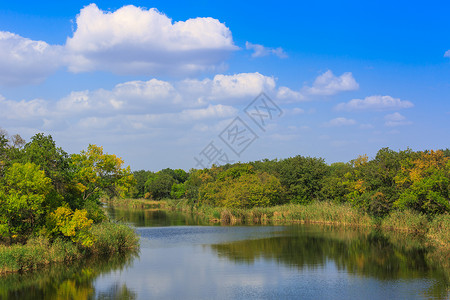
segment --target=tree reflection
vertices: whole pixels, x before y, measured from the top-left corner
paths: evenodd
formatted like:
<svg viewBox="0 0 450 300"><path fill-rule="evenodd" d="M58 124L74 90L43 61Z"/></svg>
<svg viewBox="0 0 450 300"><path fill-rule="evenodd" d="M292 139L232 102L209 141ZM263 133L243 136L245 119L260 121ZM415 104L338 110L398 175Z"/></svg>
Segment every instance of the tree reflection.
<svg viewBox="0 0 450 300"><path fill-rule="evenodd" d="M93 259L82 261L68 265L56 264L46 269L34 272L21 274L12 274L0 278L0 299L70 299L78 299L82 300L86 299L136 299L136 294L128 289L125 285L119 286L115 284L107 291L96 293L94 282L99 275L110 272L113 270L122 270L128 267L137 255L137 253L132 253L127 255L101 259Z"/></svg>
<svg viewBox="0 0 450 300"><path fill-rule="evenodd" d="M197 215L184 213L167 211L158 209L124 209L109 207L108 212L115 220L128 222L133 224L134 226L143 227L166 226L200 225L210 225L209 221L202 218Z"/></svg>
<svg viewBox="0 0 450 300"><path fill-rule="evenodd" d="M376 231L360 232L339 228L298 226L294 226L280 236L260 239L247 240L211 245L211 247L219 257L224 257L236 263L252 263L256 260L261 259L270 260L300 269L306 268L313 269L325 266L331 261L341 270L359 275L375 277L380 280L415 279L430 278L436 279L433 286L427 292L439 298L445 298L448 292L448 286L449 280L445 272L445 267L437 266L428 259L429 253L418 238L408 237L403 234L400 244L394 244L398 236L394 234L390 236Z"/></svg>

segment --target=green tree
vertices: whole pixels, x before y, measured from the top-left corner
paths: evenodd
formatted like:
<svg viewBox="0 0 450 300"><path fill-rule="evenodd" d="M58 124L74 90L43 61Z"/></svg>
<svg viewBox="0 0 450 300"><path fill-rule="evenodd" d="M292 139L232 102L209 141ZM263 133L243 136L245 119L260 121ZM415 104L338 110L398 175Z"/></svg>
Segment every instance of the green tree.
<svg viewBox="0 0 450 300"><path fill-rule="evenodd" d="M151 175L152 173L151 171L139 170L140 171L135 171L134 170L133 175L136 181L136 183L133 189L132 197L135 198L143 198L145 195L146 191L145 186L145 184Z"/></svg>
<svg viewBox="0 0 450 300"><path fill-rule="evenodd" d="M286 159L279 161L279 178L282 185L287 189L287 197L291 202L305 204L315 200L320 200L320 192L322 188L322 181L328 170L328 168L323 159L299 156Z"/></svg>
<svg viewBox="0 0 450 300"><path fill-rule="evenodd" d="M279 204L282 202L283 189L279 180L275 177L265 172L255 170L254 167L248 164L238 164L224 171L220 172L221 169L217 168L219 171L215 180L208 179L203 182L199 189L199 203L217 206L235 208L241 208L262 207Z"/></svg>
<svg viewBox="0 0 450 300"><path fill-rule="evenodd" d="M0 232L2 236L7 237L11 240L22 240L36 230L39 224L42 224L43 217L46 213L45 202L52 188L51 181L37 165L30 163L22 164L16 163L6 170L4 180L0 190Z"/></svg>
<svg viewBox="0 0 450 300"><path fill-rule="evenodd" d="M337 162L339 163L334 163L329 166L328 171L324 177L322 181L322 188L320 192L322 198L327 200L337 202L345 202L348 191L344 183L344 179L347 174L352 172L352 166L347 163Z"/></svg>
<svg viewBox="0 0 450 300"><path fill-rule="evenodd" d="M186 187L184 183L174 183L171 188L171 192L170 194L171 198L176 199L180 199L186 196Z"/></svg>
<svg viewBox="0 0 450 300"><path fill-rule="evenodd" d="M177 182L172 176L165 172L159 172L147 180L146 185L146 189L149 194L151 198L157 200L170 197L173 184Z"/></svg>
<svg viewBox="0 0 450 300"><path fill-rule="evenodd" d="M408 160L403 163L401 172L395 178L398 188L403 191L394 205L401 209L409 208L431 215L450 212L450 158L444 155L444 151L434 151L429 151L420 153L420 157L414 160Z"/></svg>
<svg viewBox="0 0 450 300"><path fill-rule="evenodd" d="M23 149L23 155L21 159L23 163L33 163L39 166L52 181L56 191L61 195L63 195L67 192L66 189L71 179L70 176L71 171L70 168L70 160L68 155L62 148L57 147L51 135L46 136L42 133L38 133L32 137L30 142L26 144Z"/></svg>
<svg viewBox="0 0 450 300"><path fill-rule="evenodd" d="M103 153L103 148L95 145L89 145L87 151L82 150L80 154L73 154L71 163L74 173L73 177L74 183L81 194L83 205L89 199L96 202L103 193L109 197L118 196L125 196L135 183L135 181L129 166L124 168L122 159L112 154Z"/></svg>

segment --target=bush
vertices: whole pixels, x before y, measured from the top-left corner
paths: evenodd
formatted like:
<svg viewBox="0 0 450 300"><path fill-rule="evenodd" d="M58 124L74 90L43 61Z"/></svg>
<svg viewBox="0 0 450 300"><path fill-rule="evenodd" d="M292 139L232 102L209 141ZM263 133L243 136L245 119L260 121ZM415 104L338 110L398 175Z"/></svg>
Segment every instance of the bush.
<svg viewBox="0 0 450 300"><path fill-rule="evenodd" d="M3 246L0 247L0 273L4 273L22 271L36 269L54 262L60 262L71 261L79 258L83 255L76 246L71 242L58 239L51 244L47 238L41 236L30 239L25 245L17 244L9 247Z"/></svg>
<svg viewBox="0 0 450 300"><path fill-rule="evenodd" d="M89 247L92 246L94 241L92 235L89 231L93 222L93 221L87 218L87 210L75 210L75 213L69 208L64 207L60 207L54 212L49 215L47 223L51 232L54 237L66 237L70 238L73 242L81 245L85 247Z"/></svg>
<svg viewBox="0 0 450 300"><path fill-rule="evenodd" d="M426 215L416 212L412 210L406 210L402 211L393 211L386 217L382 220L381 227L384 229L397 229L415 232L423 233L427 231L428 221Z"/></svg>
<svg viewBox="0 0 450 300"><path fill-rule="evenodd" d="M133 229L128 226L124 224L107 222L102 223L93 225L90 231L95 241L93 245L89 250L96 254L101 255L105 255L118 252L118 253L122 253L128 250L134 250L138 249L139 245L139 239L136 235Z"/></svg>
<svg viewBox="0 0 450 300"><path fill-rule="evenodd" d="M447 251L450 250L450 214L440 215L435 217L431 222L429 226L428 236L433 242L437 247L442 247L447 248Z"/></svg>

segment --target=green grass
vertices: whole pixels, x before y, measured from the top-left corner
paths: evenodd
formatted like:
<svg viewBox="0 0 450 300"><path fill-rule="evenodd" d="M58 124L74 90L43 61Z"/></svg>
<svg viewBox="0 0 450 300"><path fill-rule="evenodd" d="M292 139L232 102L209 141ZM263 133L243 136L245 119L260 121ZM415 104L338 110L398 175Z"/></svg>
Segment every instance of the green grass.
<svg viewBox="0 0 450 300"><path fill-rule="evenodd" d="M450 253L450 214L446 214L437 216L431 221L429 225L429 229L427 233L428 238L432 241L434 246L440 248L447 250L448 253ZM450 264L450 257L448 257L449 266Z"/></svg>
<svg viewBox="0 0 450 300"><path fill-rule="evenodd" d="M165 207L170 210L191 213L195 213L204 217L213 222L220 222L223 224L257 224L280 223L318 223L342 225L374 226L375 222L372 218L349 205L326 202L315 202L308 205L291 204L269 207L256 207L249 209L225 208L206 206L196 206L191 204L186 200L165 200Z"/></svg>
<svg viewBox="0 0 450 300"><path fill-rule="evenodd" d="M157 208L164 209L165 207L164 206L168 203L165 201L158 201L146 199L129 199L131 198L125 199L114 198L110 199L102 199L102 202L104 202L110 205L118 207L137 208Z"/></svg>
<svg viewBox="0 0 450 300"><path fill-rule="evenodd" d="M106 222L99 224L93 225L91 231L94 236L95 241L93 246L89 248L88 247L89 251L98 255L104 255L116 253L123 253L127 251L133 251L138 249L139 245L139 237L135 233L133 229L128 226L124 224L116 223Z"/></svg>
<svg viewBox="0 0 450 300"><path fill-rule="evenodd" d="M104 222L92 227L91 231L94 237L94 243L90 248L82 247L72 242L59 239L50 242L48 238L41 236L29 239L25 245L17 244L9 246L0 246L0 274L4 273L19 272L36 269L54 263L69 262L91 256L101 256L110 255L116 253L125 253L129 251L136 251L139 247L139 239L135 234L133 229L125 225L116 223Z"/></svg>
<svg viewBox="0 0 450 300"><path fill-rule="evenodd" d="M405 210L403 211L393 211L387 216L381 220L381 228L386 230L399 230L412 232L419 233L423 234L427 232L428 228L428 220L426 215L409 210Z"/></svg>

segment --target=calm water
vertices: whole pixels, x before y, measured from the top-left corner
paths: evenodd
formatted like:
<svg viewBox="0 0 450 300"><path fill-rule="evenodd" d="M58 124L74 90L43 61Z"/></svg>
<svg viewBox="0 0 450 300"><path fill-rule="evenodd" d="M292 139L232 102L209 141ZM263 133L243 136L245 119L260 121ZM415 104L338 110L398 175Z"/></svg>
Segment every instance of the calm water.
<svg viewBox="0 0 450 300"><path fill-rule="evenodd" d="M141 249L138 256L121 257L106 261L89 261L67 266L56 266L48 270L24 275L15 274L0 279L0 298L35 299L43 298L52 299L366 299L449 299L448 271L440 267L438 256L434 256L421 246L420 240L396 235L387 236L374 232L362 232L348 229L301 225L285 226L205 226L201 220L180 214L169 214L162 211L110 210L111 216L134 225L141 238Z"/></svg>

